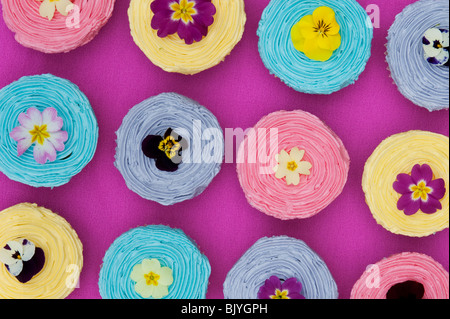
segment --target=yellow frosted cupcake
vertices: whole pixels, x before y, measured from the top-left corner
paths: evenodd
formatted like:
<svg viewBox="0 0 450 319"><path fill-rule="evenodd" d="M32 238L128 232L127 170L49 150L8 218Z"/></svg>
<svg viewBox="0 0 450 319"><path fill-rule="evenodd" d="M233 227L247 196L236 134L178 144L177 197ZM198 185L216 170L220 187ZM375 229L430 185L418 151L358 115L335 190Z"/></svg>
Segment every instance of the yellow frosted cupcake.
<svg viewBox="0 0 450 319"><path fill-rule="evenodd" d="M131 0L128 12L132 38L138 46L153 63L168 72L175 72L185 74L195 74L212 67L223 61L242 37L246 20L243 0Z"/></svg>
<svg viewBox="0 0 450 319"><path fill-rule="evenodd" d="M430 235L449 227L449 138L443 135L424 131L410 131L389 137L377 147L366 163L363 176L362 185L366 197L366 201L376 221L385 228L393 233L414 237L422 237Z"/></svg>
<svg viewBox="0 0 450 319"><path fill-rule="evenodd" d="M9 208L0 212L0 299L62 299L68 296L77 286L83 264L82 245L76 233L65 219L45 208L39 207L35 204L24 203Z"/></svg>

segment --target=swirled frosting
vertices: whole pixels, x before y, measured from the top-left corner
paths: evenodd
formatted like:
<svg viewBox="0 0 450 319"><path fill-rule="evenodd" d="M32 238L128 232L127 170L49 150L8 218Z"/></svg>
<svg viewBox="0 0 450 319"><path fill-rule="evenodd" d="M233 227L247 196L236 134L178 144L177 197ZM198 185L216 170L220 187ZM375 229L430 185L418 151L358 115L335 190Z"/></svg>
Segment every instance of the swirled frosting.
<svg viewBox="0 0 450 319"><path fill-rule="evenodd" d="M383 141L374 151L365 164L362 182L362 187L365 194L366 201L377 223L393 233L414 237L422 237L427 236L449 227L449 138L439 134L423 131L410 131L391 136ZM412 167L416 164L427 164L432 168L435 179L444 178L447 191L445 195L441 200L442 209L433 214L426 214L420 211L411 216L405 215L403 211L398 210L397 203L401 195L394 190L393 185L400 173L410 174Z"/></svg>
<svg viewBox="0 0 450 319"><path fill-rule="evenodd" d="M420 0L406 7L396 18L388 33L387 41L387 53L386 60L389 66L392 78L396 84L399 90L404 96L415 104L426 108L431 111L449 108L449 68L432 65L425 60L422 39L425 32L429 29L435 27L449 30L449 5L448 1L442 0Z"/></svg>
<svg viewBox="0 0 450 319"><path fill-rule="evenodd" d="M35 187L55 187L68 183L72 177L80 172L92 159L97 146L98 134L98 127L95 115L87 98L76 85L67 80L47 74L46 75L30 76L24 77L0 90L0 171L13 180ZM64 122L63 130L68 132L69 137L62 152L58 152L56 161L43 164L39 164L34 160L32 147L19 157L17 153L17 143L8 134L19 124L18 115L26 112L29 107L35 107L41 111L48 107L54 107Z"/></svg>
<svg viewBox="0 0 450 319"><path fill-rule="evenodd" d="M285 111L279 111L263 117L253 128L258 137L258 143L254 143L253 139L247 135L239 148L237 170L240 183L248 201L252 206L268 215L285 220L299 218L308 218L318 213L330 204L342 191L346 183L350 164L349 156L342 142L336 134L319 119L315 115L298 110L289 112ZM295 147L304 150L305 154L302 160L313 164L309 175L300 175L300 182L298 186L287 185L286 181L275 177L271 160L282 150L288 151ZM271 132L274 128L277 132L277 141L271 139ZM269 160L264 159L267 153Z"/></svg>
<svg viewBox="0 0 450 319"><path fill-rule="evenodd" d="M169 286L169 294L163 299L204 299L206 295L211 268L207 257L200 252L196 244L181 230L159 225L151 225L132 229L117 238L107 251L104 257L99 279L99 287L100 295L105 299L143 299L134 289L135 282L129 278L135 265L140 263L145 259L158 259L162 267L169 267L173 272L173 284Z"/></svg>
<svg viewBox="0 0 450 319"><path fill-rule="evenodd" d="M359 76L364 70L371 53L371 43L373 36L373 26L365 10L354 0L324 0L320 1L314 0L271 0L262 15L257 33L259 37L259 51L263 62L270 72L294 89L301 92L315 94L329 94L337 91L355 82ZM337 23L340 25L341 45L333 54L331 58L325 62L314 61L306 57L304 53L297 51L292 43L290 33L292 28L303 16L311 15L318 6L328 6L335 11Z"/></svg>
<svg viewBox="0 0 450 319"><path fill-rule="evenodd" d="M423 299L449 299L449 274L443 267L443 266L427 255L417 253L405 252L406 253L397 254L384 259L374 265L369 265L361 277L355 284L351 292L351 299L385 299L388 292L391 287L397 284L409 281L413 281L424 285L424 293Z"/></svg>
<svg viewBox="0 0 450 319"><path fill-rule="evenodd" d="M164 93L148 99L133 107L125 117L121 126L117 132L117 145L115 159L115 165L122 175L129 189L146 199L152 200L164 205L171 205L197 196L203 192L220 170L224 153L224 140L222 130L215 116L207 109L191 99L175 93ZM176 172L167 172L158 169L155 164L155 160L146 157L141 149L142 141L149 135L158 135L163 136L168 128L171 128L187 140L189 146L187 150L183 150L182 161Z"/></svg>
<svg viewBox="0 0 450 319"><path fill-rule="evenodd" d="M301 294L307 299L338 299L338 293L337 286L328 268L323 260L310 248L303 241L285 236L268 238L264 237L257 241L239 260L228 273L223 286L223 290L225 299L257 299L257 295L260 287L264 285L264 282L272 276L276 276L283 280L290 278L295 278L302 283L302 289Z"/></svg>
<svg viewBox="0 0 450 319"><path fill-rule="evenodd" d="M91 41L111 17L114 6L115 0L73 0L72 3L77 7L76 11L79 16L79 24L74 20L71 12L67 17L57 12L51 21L39 15L39 8L42 2L34 0L19 1L15 0L1 0L4 20L9 29L14 32L16 41L26 47L31 48L46 53L58 53L70 51Z"/></svg>
<svg viewBox="0 0 450 319"><path fill-rule="evenodd" d="M39 207L35 204L24 203L9 208L0 212L0 246L4 247L10 240L28 239L45 252L45 263L42 270L26 283L20 283L16 278L12 276L4 265L0 263L0 298L15 299L62 299L68 296L76 287L83 264L83 249L82 244L77 235L68 222L60 216L43 207Z"/></svg>
<svg viewBox="0 0 450 319"><path fill-rule="evenodd" d="M151 28L151 22L153 15L150 9L150 5L153 0L131 0L128 12L132 37L137 45L152 62L154 64L168 72L175 72L185 74L195 74L212 67L223 61L241 39L243 34L246 18L243 0L211 0L216 8L216 13L214 17L214 23L208 28L208 35L198 42L188 45L176 34L163 38L157 37L157 31Z"/></svg>

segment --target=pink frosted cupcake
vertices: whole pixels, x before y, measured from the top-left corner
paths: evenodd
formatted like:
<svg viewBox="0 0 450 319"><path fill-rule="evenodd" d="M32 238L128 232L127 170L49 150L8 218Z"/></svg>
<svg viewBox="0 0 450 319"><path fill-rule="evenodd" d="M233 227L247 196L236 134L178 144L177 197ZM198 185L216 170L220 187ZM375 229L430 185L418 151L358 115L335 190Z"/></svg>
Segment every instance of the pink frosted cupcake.
<svg viewBox="0 0 450 319"><path fill-rule="evenodd" d="M9 29L14 32L16 41L26 47L31 48L46 53L58 53L70 51L91 41L108 20L112 14L115 0L19 0L1 0L4 20Z"/></svg>
<svg viewBox="0 0 450 319"><path fill-rule="evenodd" d="M268 215L284 220L309 218L315 215L328 206L342 191L346 183L348 174L350 161L349 156L342 142L336 134L317 117L309 113L298 110L293 112L281 111L270 114L261 119L251 131L245 137L239 148L237 170L240 183L248 201L252 206Z"/></svg>
<svg viewBox="0 0 450 319"><path fill-rule="evenodd" d="M401 253L384 259L373 265L369 265L364 273L354 286L351 293L351 299L449 299L449 274L443 267L443 266L427 255L416 253Z"/></svg>

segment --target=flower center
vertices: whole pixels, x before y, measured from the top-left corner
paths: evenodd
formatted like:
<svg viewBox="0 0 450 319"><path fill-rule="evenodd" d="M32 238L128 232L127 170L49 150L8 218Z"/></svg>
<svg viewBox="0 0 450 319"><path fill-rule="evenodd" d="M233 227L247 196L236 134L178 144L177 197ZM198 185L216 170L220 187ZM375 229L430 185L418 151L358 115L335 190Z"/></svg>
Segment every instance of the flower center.
<svg viewBox="0 0 450 319"><path fill-rule="evenodd" d="M294 161L290 161L292 162L288 162L287 165L287 169L293 172L298 168L298 164Z"/></svg>
<svg viewBox="0 0 450 319"><path fill-rule="evenodd" d="M197 14L197 10L195 8L194 10L195 3L187 0L181 0L178 4L178 2L173 3L170 7L174 12L172 16L172 19L176 20L180 20L180 19L185 23L192 22L193 20L192 16Z"/></svg>
<svg viewBox="0 0 450 319"><path fill-rule="evenodd" d="M171 159L176 156L181 147L181 145L179 142L175 141L174 137L170 136L169 136L162 141L161 141L158 148L165 153L168 158Z"/></svg>
<svg viewBox="0 0 450 319"><path fill-rule="evenodd" d="M148 273L150 274L145 274L144 276L146 280L146 284L149 285L159 286L158 285L158 281L160 278L160 276L159 275L152 272Z"/></svg>
<svg viewBox="0 0 450 319"><path fill-rule="evenodd" d="M275 293L276 294L269 297L272 299L291 299L288 296L288 291L286 290L281 291L278 289L276 289Z"/></svg>
<svg viewBox="0 0 450 319"><path fill-rule="evenodd" d="M320 20L316 26L314 26L314 31L319 33L319 35L326 36L327 36L327 33L330 29L330 25L325 23L323 20Z"/></svg>
<svg viewBox="0 0 450 319"><path fill-rule="evenodd" d="M433 47L437 49L442 49L443 47L443 46L440 41L436 40L435 40L433 44Z"/></svg>
<svg viewBox="0 0 450 319"><path fill-rule="evenodd" d="M16 251L12 256L13 259L21 260L22 258L20 253Z"/></svg>
<svg viewBox="0 0 450 319"><path fill-rule="evenodd" d="M32 143L37 142L42 145L44 144L45 139L50 137L50 135L47 131L47 125L45 124L40 126L36 125L35 125L33 130L29 131L32 137Z"/></svg>
<svg viewBox="0 0 450 319"><path fill-rule="evenodd" d="M414 200L418 200L420 197L423 201L427 201L428 197L428 195L432 190L431 188L427 187L425 182L423 181L422 181L417 185L415 185L411 186L411 191L413 191L413 198Z"/></svg>

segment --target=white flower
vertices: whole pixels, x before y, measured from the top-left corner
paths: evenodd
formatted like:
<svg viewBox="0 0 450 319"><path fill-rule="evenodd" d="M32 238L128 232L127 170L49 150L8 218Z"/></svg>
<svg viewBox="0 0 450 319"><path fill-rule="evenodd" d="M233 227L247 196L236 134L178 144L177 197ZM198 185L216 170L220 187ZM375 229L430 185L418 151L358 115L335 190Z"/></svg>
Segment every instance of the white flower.
<svg viewBox="0 0 450 319"><path fill-rule="evenodd" d="M69 12L73 7L73 5L70 0L38 0L43 2L39 8L39 12L42 17L45 17L49 19L47 20L52 20L53 17L56 9L58 12L65 16L67 16Z"/></svg>
<svg viewBox="0 0 450 319"><path fill-rule="evenodd" d="M274 157L278 163L278 165L274 167L275 177L279 179L286 178L287 185L298 185L300 181L300 174L305 175L310 175L310 170L312 167L311 163L302 160L306 151L300 150L296 147L291 150L289 155L284 149L279 154Z"/></svg>
<svg viewBox="0 0 450 319"><path fill-rule="evenodd" d="M22 272L23 266L23 262L29 261L33 257L35 253L35 245L30 241L24 239L20 241L12 241L8 242L4 248L0 250L0 262L4 263L9 271L13 276L18 276Z"/></svg>
<svg viewBox="0 0 450 319"><path fill-rule="evenodd" d="M167 267L161 267L160 262L156 259L144 259L141 264L137 264L133 269L130 278L136 282L135 287L136 292L144 298L152 297L156 299L161 299L169 294L168 288L173 282L172 270Z"/></svg>
<svg viewBox="0 0 450 319"><path fill-rule="evenodd" d="M440 66L445 65L449 60L449 53L448 49L449 45L449 34L448 30L441 29L435 28L431 28L426 31L424 35L422 40L425 58L429 63L434 64Z"/></svg>

